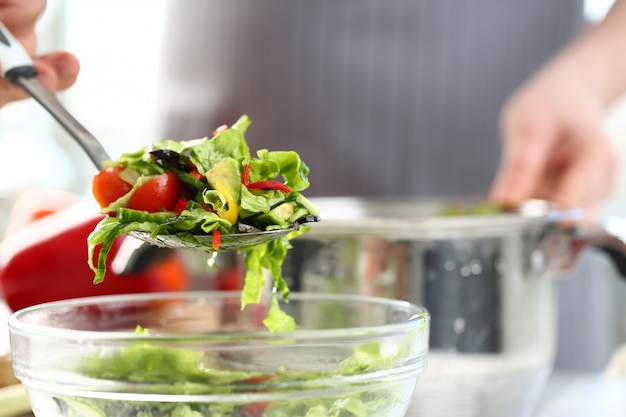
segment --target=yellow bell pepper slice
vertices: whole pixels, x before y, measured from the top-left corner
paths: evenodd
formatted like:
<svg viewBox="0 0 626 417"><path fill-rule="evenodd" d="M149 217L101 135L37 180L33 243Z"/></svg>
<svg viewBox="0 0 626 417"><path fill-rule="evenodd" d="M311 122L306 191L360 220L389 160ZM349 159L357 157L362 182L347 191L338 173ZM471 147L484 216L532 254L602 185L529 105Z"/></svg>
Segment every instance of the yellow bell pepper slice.
<svg viewBox="0 0 626 417"><path fill-rule="evenodd" d="M220 181L216 181L215 186L215 190L219 192L225 199L227 208L220 212L218 210L218 215L223 218L227 220L234 225L238 218L239 212L237 203L234 199L228 188L224 183Z"/></svg>

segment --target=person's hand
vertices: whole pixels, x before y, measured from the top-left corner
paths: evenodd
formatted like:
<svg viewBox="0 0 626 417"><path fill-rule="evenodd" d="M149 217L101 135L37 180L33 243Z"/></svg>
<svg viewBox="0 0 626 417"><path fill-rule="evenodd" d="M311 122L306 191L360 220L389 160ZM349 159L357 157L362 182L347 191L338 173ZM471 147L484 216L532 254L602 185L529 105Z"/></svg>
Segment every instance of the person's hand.
<svg viewBox="0 0 626 417"><path fill-rule="evenodd" d="M0 0L0 19L8 29L23 45L33 58L34 64L38 71L38 77L50 90L55 92L64 90L73 85L77 78L80 67L77 58L68 52L63 51L53 52L36 56L36 46L35 23L45 9L46 0ZM8 83L4 78L0 78L0 108L7 103L27 98L27 94L19 88Z"/></svg>
<svg viewBox="0 0 626 417"><path fill-rule="evenodd" d="M561 208L581 208L585 210L585 221L593 220L596 212L612 191L618 162L617 154L604 129L605 110L626 92L626 56L622 53L626 36L626 1L616 1L604 20L585 31L554 57L512 95L503 108L501 122L503 149L502 164L492 186L490 194L491 199L502 205L515 207L527 199L537 198L551 201Z"/></svg>
<svg viewBox="0 0 626 417"><path fill-rule="evenodd" d="M514 94L504 107L501 121L502 125L503 155L502 165L491 190L491 195L494 200L506 206L516 206L525 199L534 198L549 200L561 208L584 208L588 219L593 217L600 204L610 195L617 166L617 157L612 145L604 130L604 104L598 92L587 83L583 73L565 57L557 59L548 65Z"/></svg>

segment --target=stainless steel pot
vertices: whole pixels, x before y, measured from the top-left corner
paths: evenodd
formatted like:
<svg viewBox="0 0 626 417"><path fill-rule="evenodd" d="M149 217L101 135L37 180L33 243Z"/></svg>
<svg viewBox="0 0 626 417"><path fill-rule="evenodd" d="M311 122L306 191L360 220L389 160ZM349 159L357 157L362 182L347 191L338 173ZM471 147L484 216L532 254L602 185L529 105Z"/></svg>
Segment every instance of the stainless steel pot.
<svg viewBox="0 0 626 417"><path fill-rule="evenodd" d="M293 290L366 294L409 300L426 307L431 312L431 349L428 369L419 384L407 416L418 417L465 416L496 417L528 416L534 408L551 370L554 359L556 338L555 297L551 278L570 270L582 249L591 245L604 250L613 258L619 270L626 272L623 241L600 226L583 231L562 225L576 212L557 212L541 201L530 201L517 212L503 214L443 216L441 212L449 201L402 200L349 198L324 198L313 200L321 209L322 222L311 225L311 231L295 239L282 271Z"/></svg>

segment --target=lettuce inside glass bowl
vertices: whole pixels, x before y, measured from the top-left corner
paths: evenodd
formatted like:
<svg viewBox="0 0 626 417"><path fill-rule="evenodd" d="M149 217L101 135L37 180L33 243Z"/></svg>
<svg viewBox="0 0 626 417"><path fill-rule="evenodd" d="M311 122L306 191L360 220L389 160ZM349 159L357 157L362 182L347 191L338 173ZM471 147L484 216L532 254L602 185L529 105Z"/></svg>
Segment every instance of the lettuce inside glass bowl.
<svg viewBox="0 0 626 417"><path fill-rule="evenodd" d="M103 296L42 304L13 313L9 320L14 372L26 388L35 415L39 417L75 416L94 417L197 417L201 416L274 417L396 417L403 416L418 379L425 369L428 352L429 316L425 309L407 302L361 296L292 293L289 302L279 306L298 322L298 330L273 334L262 324L270 304L264 303L240 309L240 292L189 292Z"/></svg>

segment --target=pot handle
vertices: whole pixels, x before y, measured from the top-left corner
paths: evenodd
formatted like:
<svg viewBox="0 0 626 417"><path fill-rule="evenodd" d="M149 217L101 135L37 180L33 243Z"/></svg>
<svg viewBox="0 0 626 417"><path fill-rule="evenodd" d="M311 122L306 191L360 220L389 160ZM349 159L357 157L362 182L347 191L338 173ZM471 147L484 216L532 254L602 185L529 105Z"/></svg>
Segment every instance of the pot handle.
<svg viewBox="0 0 626 417"><path fill-rule="evenodd" d="M554 204L544 200L527 200L517 209L520 213L528 215L545 215L548 221L548 226L544 231L542 239L542 251L545 258L547 258L548 270L555 272L557 276L562 275L558 272L568 272L572 269L583 249L587 247L593 247L605 253L610 259L619 274L626 280L626 219L616 216L603 218L603 220L586 226L571 226L578 224L583 217L583 210L579 208L566 210L558 209Z"/></svg>
<svg viewBox="0 0 626 417"><path fill-rule="evenodd" d="M611 260L622 278L626 279L626 219L615 217L608 217L601 223L592 225L587 228L579 230L575 234L572 243L572 248L576 256L584 247L589 246L596 248L604 252Z"/></svg>

